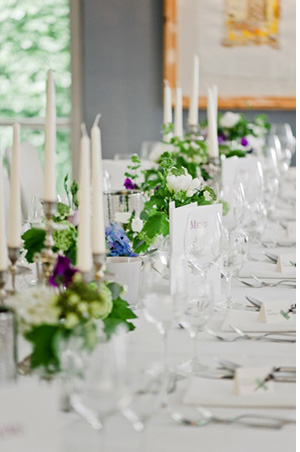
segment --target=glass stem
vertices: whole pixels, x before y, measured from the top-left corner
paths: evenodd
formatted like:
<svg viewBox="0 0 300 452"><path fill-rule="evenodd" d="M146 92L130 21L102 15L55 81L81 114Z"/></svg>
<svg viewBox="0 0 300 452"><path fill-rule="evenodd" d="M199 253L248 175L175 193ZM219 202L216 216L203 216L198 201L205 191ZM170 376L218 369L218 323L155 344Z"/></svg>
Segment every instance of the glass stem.
<svg viewBox="0 0 300 452"><path fill-rule="evenodd" d="M198 362L198 330L196 329L194 330L192 330L190 336L193 342L193 348L192 363L192 367L194 371L196 367Z"/></svg>
<svg viewBox="0 0 300 452"><path fill-rule="evenodd" d="M227 307L230 308L232 307L231 287L232 277L232 275L228 276L226 276L227 290L227 294L226 299Z"/></svg>
<svg viewBox="0 0 300 452"><path fill-rule="evenodd" d="M147 436L148 428L148 422L146 421L144 421L144 427L139 433L139 450L145 452L147 452L148 448L147 447L147 440L148 434Z"/></svg>
<svg viewBox="0 0 300 452"><path fill-rule="evenodd" d="M97 430L98 440L99 446L99 452L106 452L107 448L107 446L106 429L103 423L103 421L101 421L102 423L102 428Z"/></svg>
<svg viewBox="0 0 300 452"><path fill-rule="evenodd" d="M168 369L168 332L165 328L162 334L163 350L162 348L163 353L162 355L163 361L163 365L165 370L167 371Z"/></svg>

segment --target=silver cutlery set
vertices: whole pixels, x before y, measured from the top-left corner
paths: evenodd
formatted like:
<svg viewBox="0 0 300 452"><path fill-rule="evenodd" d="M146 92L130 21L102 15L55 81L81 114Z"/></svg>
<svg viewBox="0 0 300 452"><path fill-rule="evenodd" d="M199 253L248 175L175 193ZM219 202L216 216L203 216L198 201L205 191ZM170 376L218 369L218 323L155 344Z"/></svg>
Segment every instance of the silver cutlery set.
<svg viewBox="0 0 300 452"><path fill-rule="evenodd" d="M176 421L184 425L196 427L203 427L212 424L216 424L231 425L236 424L245 427L255 428L280 429L286 425L291 424L295 424L296 420L258 413L245 413L234 416L218 416L206 408L200 406L196 406L195 411L202 416L196 418L188 417L177 411L171 413L171 418ZM196 375L204 378L223 379L233 379L236 371L241 365L232 361L223 359L217 359L219 365L217 369L213 371L200 373ZM296 383L296 367L290 366L274 366L264 380L266 382L270 380L277 382Z"/></svg>

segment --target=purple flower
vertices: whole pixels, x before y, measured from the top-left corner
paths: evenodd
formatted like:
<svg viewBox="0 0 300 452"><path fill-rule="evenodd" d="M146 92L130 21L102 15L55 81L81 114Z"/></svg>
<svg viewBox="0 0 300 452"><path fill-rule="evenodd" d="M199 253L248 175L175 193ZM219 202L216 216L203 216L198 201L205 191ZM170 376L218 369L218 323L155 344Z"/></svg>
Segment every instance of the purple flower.
<svg viewBox="0 0 300 452"><path fill-rule="evenodd" d="M128 238L125 232L117 222L113 223L110 223L110 226L105 228L106 239L109 248L109 252L108 256L123 256L134 257L138 255L133 252Z"/></svg>
<svg viewBox="0 0 300 452"><path fill-rule="evenodd" d="M249 143L246 137L242 137L244 138L241 138L241 145L244 146L248 146L249 144Z"/></svg>
<svg viewBox="0 0 300 452"><path fill-rule="evenodd" d="M52 274L49 279L49 284L54 287L64 286L67 287L70 283L71 282L74 275L77 271L78 270L73 267L71 267L70 262L70 261L67 257L60 255L59 255L55 266L53 270Z"/></svg>
<svg viewBox="0 0 300 452"><path fill-rule="evenodd" d="M125 188L129 190L135 189L136 187L136 186L132 180L128 178L127 177L124 183Z"/></svg>
<svg viewBox="0 0 300 452"><path fill-rule="evenodd" d="M218 136L218 142L219 144L223 144L225 143L227 138L225 134L222 131Z"/></svg>
<svg viewBox="0 0 300 452"><path fill-rule="evenodd" d="M154 190L155 191L157 191L158 190L160 186L158 185L157 185Z"/></svg>

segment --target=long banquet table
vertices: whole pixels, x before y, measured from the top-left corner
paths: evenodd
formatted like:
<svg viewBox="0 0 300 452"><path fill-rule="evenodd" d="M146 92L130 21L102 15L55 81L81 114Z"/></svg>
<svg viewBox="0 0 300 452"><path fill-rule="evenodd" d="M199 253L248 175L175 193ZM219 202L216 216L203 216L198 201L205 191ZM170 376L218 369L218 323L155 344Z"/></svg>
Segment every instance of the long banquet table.
<svg viewBox="0 0 300 452"><path fill-rule="evenodd" d="M186 426L173 420L170 415L171 410L186 412L187 408L182 403L177 393L169 399L169 406L160 410L150 421L145 435L135 432L132 426L125 418L118 414L109 419L106 426L107 451L123 451L190 452L207 451L238 452L269 451L276 452L295 450L295 425L287 425L279 430L248 428L243 426L214 424L203 427ZM245 366L295 366L295 357L296 345L292 343L276 343L241 340L232 343L219 341L204 331L200 333L198 353L200 361L210 365L215 364L215 358L223 358L240 363ZM98 435L86 422L73 413L61 413L61 436L63 452L100 451ZM137 329L132 334L136 336L136 360L143 359L150 361L159 359L162 349L162 341L155 327L145 321L140 312L140 317L136 322ZM245 294L264 300L283 299L295 302L295 288L276 287L259 289L247 287L237 280L233 282L233 298L246 306ZM192 352L192 343L186 331L175 327L169 336L169 362L171 366L188 360ZM295 420L295 409L283 409L208 407L215 414L230 416L242 413L263 413ZM207 326L219 332L225 313L216 311ZM274 383L277 391L285 391L291 398L295 397L296 385L288 383ZM284 232L278 221L265 235L278 239L284 236ZM264 261L263 246L251 246L251 254ZM294 207L282 204L283 215L295 215ZM295 251L290 248L275 248L269 250L277 253ZM204 385L209 385L210 380L202 379ZM211 383L213 388L220 382L215 380ZM232 336L232 334L222 332L222 334Z"/></svg>

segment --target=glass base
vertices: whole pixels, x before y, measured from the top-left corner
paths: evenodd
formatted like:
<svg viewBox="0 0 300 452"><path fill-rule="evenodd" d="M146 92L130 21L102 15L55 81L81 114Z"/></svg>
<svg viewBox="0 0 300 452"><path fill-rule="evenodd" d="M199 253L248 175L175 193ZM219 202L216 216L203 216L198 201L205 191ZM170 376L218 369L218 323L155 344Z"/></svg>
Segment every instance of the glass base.
<svg viewBox="0 0 300 452"><path fill-rule="evenodd" d="M190 360L186 362L179 365L176 370L178 375L186 377L192 374L195 375L200 372L204 372L208 370L208 366L201 363L197 360L196 362L192 360Z"/></svg>
<svg viewBox="0 0 300 452"><path fill-rule="evenodd" d="M228 309L233 309L242 310L246 307L240 302L238 302L234 301L231 297L230 299L226 298L224 300L220 302L215 305L217 311L224 311Z"/></svg>

